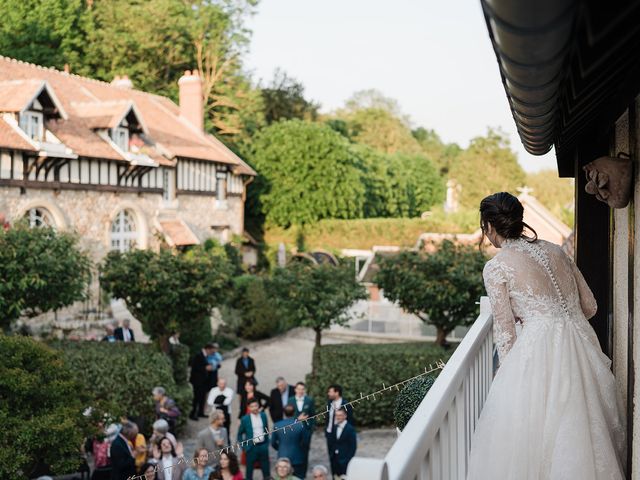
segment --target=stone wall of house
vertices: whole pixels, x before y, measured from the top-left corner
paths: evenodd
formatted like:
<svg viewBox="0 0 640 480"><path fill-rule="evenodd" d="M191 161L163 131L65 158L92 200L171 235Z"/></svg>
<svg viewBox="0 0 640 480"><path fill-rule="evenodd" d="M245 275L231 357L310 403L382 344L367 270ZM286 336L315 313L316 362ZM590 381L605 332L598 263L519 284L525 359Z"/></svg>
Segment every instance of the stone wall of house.
<svg viewBox="0 0 640 480"><path fill-rule="evenodd" d="M241 196L228 196L225 209L216 203L215 197L198 195L180 195L169 205L163 201L161 194L143 193L118 193L93 190L69 190L27 189L23 194L18 187L0 186L0 211L12 223L24 217L31 208L44 208L51 214L58 229L78 233L81 248L88 252L95 265L99 264L110 250L110 235L111 225L117 214L124 208L132 213L139 233L138 244L140 248L158 249L163 241L159 230L158 217L177 216L188 225L201 241L213 237L223 242L229 241L234 234L242 234L244 203ZM107 322L112 322L114 313L108 305L100 305L100 291L95 268L88 300L56 313L47 314L28 321L29 326L36 330L62 332L83 337L98 334ZM134 321L133 329L139 329L139 324Z"/></svg>

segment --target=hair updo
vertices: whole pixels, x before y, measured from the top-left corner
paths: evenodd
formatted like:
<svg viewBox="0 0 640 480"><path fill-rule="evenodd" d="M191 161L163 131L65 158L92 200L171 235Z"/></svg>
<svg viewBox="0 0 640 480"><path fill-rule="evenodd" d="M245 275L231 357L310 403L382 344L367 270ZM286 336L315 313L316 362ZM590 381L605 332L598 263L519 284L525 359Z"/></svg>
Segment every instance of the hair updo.
<svg viewBox="0 0 640 480"><path fill-rule="evenodd" d="M499 192L488 196L483 199L480 204L481 227L483 234L481 242L484 238L489 222L499 235L507 239L512 239L524 237L524 229L527 228L533 233L534 237L529 239L533 241L537 240L537 234L533 228L526 224L523 220L524 209L518 198L507 192Z"/></svg>

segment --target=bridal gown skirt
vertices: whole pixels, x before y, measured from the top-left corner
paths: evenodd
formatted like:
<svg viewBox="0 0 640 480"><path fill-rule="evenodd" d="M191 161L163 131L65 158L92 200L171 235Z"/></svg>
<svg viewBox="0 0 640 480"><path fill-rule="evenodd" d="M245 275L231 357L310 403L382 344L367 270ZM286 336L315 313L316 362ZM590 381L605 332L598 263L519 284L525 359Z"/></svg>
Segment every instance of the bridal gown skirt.
<svg viewBox="0 0 640 480"><path fill-rule="evenodd" d="M604 480L624 478L625 430L616 396L614 378L609 368L611 363L595 342L593 331L585 332L584 325L590 328L584 319L564 320L542 318L527 321L511 350L506 356L495 377L487 397L473 436L469 461L467 480Z"/></svg>

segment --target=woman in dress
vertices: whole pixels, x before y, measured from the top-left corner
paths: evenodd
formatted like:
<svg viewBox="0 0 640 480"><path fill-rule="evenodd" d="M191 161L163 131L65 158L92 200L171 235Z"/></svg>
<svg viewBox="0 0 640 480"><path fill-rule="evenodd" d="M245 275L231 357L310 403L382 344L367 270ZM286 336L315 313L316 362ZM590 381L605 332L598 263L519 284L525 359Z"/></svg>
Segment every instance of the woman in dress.
<svg viewBox="0 0 640 480"><path fill-rule="evenodd" d="M500 252L484 266L483 276L494 317L494 340L497 346L500 363L472 438L467 480L604 480L624 478L625 431L617 400L614 378L610 370L611 360L603 354L594 331L587 320L595 314L597 306L593 295L576 265L557 245L538 239L534 231L523 222L523 208L518 199L504 191L485 198L480 205L482 231ZM516 336L515 322L523 324L520 333ZM533 233L532 237L524 235L525 226Z"/></svg>

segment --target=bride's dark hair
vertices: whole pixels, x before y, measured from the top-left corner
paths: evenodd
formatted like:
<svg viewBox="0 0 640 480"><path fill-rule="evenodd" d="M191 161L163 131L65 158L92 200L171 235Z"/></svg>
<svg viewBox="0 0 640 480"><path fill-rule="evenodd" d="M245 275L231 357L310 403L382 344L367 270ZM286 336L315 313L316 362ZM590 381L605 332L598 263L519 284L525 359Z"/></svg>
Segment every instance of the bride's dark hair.
<svg viewBox="0 0 640 480"><path fill-rule="evenodd" d="M532 242L536 241L538 237L536 231L523 221L523 217L524 209L518 198L507 192L499 192L488 196L483 199L480 204L480 224L482 231L481 246L484 239L489 222L500 236L509 239L513 239L523 237ZM533 233L533 237L528 237L524 235L524 228L526 228Z"/></svg>

